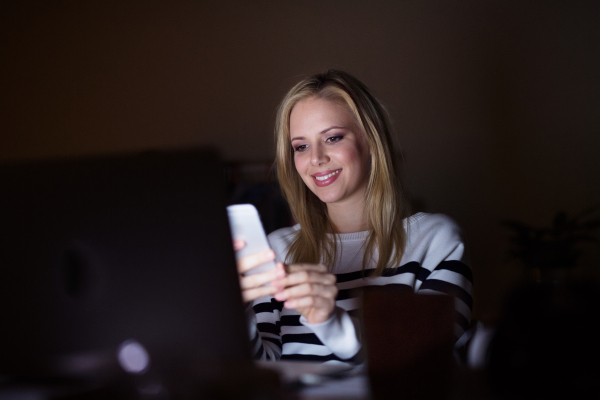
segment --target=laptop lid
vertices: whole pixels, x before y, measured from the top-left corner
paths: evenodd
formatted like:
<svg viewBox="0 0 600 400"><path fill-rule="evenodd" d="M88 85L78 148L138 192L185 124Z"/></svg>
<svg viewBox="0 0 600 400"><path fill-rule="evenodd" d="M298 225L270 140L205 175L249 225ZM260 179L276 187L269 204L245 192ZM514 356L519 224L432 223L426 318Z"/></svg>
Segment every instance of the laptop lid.
<svg viewBox="0 0 600 400"><path fill-rule="evenodd" d="M151 359L233 362L251 360L225 205L223 169L218 156L213 151L200 149L84 158L4 163L0 168L0 374L35 376L53 376L70 373L55 362L69 355L111 352L130 339L145 347Z"/></svg>

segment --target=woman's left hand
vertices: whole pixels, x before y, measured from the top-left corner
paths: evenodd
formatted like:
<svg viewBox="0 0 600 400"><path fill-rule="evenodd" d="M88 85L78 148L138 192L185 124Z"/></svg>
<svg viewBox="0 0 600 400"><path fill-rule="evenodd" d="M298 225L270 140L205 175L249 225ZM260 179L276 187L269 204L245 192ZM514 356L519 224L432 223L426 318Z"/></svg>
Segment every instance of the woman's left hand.
<svg viewBox="0 0 600 400"><path fill-rule="evenodd" d="M278 290L274 297L279 301L284 301L284 307L291 309L296 309L301 315L305 317L308 323L314 324L324 322L329 319L335 307L335 302L338 292L335 275L329 273L324 265L318 264L292 264L285 267L288 273L284 278L275 279L272 283Z"/></svg>

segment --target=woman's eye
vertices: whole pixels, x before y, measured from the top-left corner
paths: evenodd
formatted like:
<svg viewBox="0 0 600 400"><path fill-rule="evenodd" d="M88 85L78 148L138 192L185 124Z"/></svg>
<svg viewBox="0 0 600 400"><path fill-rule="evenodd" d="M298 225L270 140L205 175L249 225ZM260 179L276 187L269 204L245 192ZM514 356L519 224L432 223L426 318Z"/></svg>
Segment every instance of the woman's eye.
<svg viewBox="0 0 600 400"><path fill-rule="evenodd" d="M307 146L305 145L298 145L300 146L295 146L294 149L295 152L300 152L305 150Z"/></svg>
<svg viewBox="0 0 600 400"><path fill-rule="evenodd" d="M344 137L342 136L334 136L327 139L325 140L329 143L334 143L339 141Z"/></svg>

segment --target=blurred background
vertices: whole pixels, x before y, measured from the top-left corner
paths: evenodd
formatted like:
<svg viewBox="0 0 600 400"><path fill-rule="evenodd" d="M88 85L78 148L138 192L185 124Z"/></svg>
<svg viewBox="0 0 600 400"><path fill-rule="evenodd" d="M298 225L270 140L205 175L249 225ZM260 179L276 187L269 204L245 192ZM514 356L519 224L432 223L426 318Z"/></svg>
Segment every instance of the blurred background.
<svg viewBox="0 0 600 400"><path fill-rule="evenodd" d="M450 214L464 229L469 239L475 282L475 318L493 325L506 293L522 276L522 266L508 257L510 233L500 222L509 218L537 226L550 225L556 212L563 209L570 215L600 203L600 168L597 164L600 142L600 1L431 1L288 0L284 1L50 1L2 0L0 4L0 161L210 145L219 149L228 164L230 195L244 198L239 186L267 183L274 155L273 128L276 106L287 90L303 76L333 68L344 69L361 79L389 109L402 149L407 192L416 210ZM576 273L598 277L598 245L586 246ZM269 227L287 222L276 220Z"/></svg>

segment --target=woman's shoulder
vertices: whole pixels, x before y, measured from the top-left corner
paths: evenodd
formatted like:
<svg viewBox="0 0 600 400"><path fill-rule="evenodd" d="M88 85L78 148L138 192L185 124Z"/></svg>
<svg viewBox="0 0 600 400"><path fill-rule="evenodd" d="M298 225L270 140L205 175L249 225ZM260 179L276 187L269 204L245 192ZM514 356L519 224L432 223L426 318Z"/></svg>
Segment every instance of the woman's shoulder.
<svg viewBox="0 0 600 400"><path fill-rule="evenodd" d="M406 254L407 258L415 260L438 255L445 256L453 252L458 248L463 249L466 241L462 230L458 224L449 216L442 214L435 214L419 213L412 216L408 219L407 230L407 241Z"/></svg>
<svg viewBox="0 0 600 400"><path fill-rule="evenodd" d="M268 234L268 237L269 241L274 240L292 240L289 238L293 238L295 232L299 230L300 228L300 224L296 224L296 225L290 227L286 227L278 229Z"/></svg>
<svg viewBox="0 0 600 400"><path fill-rule="evenodd" d="M296 232L300 229L300 224L295 225L290 227L281 228L270 233L267 237L270 246L275 252L277 256L277 261L281 261L285 258L285 254L287 254L287 250L292 242L295 236Z"/></svg>
<svg viewBox="0 0 600 400"><path fill-rule="evenodd" d="M434 214L420 212L413 215L407 219L407 229L411 234L419 236L426 235L436 235L455 236L457 235L462 236L462 230L455 220L447 215L438 213Z"/></svg>

